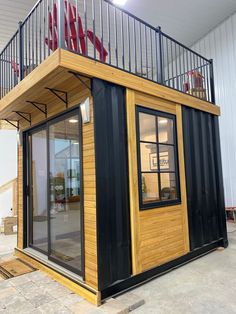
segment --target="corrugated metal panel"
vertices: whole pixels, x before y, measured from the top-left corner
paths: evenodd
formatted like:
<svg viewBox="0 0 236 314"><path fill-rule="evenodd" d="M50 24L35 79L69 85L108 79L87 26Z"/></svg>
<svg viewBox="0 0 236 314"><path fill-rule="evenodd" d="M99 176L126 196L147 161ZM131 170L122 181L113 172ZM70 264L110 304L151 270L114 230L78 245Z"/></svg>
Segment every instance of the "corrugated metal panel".
<svg viewBox="0 0 236 314"><path fill-rule="evenodd" d="M193 46L193 49L207 57L214 59L215 80L216 94L216 102L221 106L222 114L220 121L221 147L223 166L223 172L226 206L236 206L236 14L234 14Z"/></svg>
<svg viewBox="0 0 236 314"><path fill-rule="evenodd" d="M225 218L222 171L219 132L218 117L191 108L183 107L183 131L185 155L186 178L187 188L188 209L189 223L189 230L191 250L195 249L219 240L223 240L224 246L227 246L227 238Z"/></svg>
<svg viewBox="0 0 236 314"><path fill-rule="evenodd" d="M96 202L97 224L98 252L98 282L99 290L104 290L116 282L130 277L131 273L130 238L129 203L128 173L126 121L125 102L125 88L97 79L93 79L92 85L93 89L92 91L94 102L95 147L96 171Z"/></svg>

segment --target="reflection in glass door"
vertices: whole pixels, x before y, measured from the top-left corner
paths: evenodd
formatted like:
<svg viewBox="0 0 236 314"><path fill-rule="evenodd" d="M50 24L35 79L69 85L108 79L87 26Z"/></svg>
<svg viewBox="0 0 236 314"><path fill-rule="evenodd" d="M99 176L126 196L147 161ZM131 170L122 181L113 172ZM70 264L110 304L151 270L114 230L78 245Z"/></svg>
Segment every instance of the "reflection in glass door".
<svg viewBox="0 0 236 314"><path fill-rule="evenodd" d="M50 124L49 129L49 149L50 163L49 167L50 181L50 250L49 254L51 259L55 259L58 263L66 266L66 267L75 271L81 270L81 211L80 162L80 147L79 124L78 115L74 115Z"/></svg>
<svg viewBox="0 0 236 314"><path fill-rule="evenodd" d="M48 249L48 226L47 203L47 135L45 129L40 129L40 130L32 132L28 139L29 139L29 149L30 159L29 170L30 176L29 180L30 194L29 202L30 212L30 246L43 252L47 253Z"/></svg>

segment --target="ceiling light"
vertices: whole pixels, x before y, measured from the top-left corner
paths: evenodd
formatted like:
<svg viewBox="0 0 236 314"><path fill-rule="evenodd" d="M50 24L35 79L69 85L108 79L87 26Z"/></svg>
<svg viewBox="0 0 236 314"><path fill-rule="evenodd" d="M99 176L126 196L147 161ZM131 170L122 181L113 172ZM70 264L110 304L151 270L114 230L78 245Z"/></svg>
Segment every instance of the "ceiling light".
<svg viewBox="0 0 236 314"><path fill-rule="evenodd" d="M126 4L127 0L113 0L113 3L117 5L122 6Z"/></svg>
<svg viewBox="0 0 236 314"><path fill-rule="evenodd" d="M79 145L79 142L74 142L73 145Z"/></svg>
<svg viewBox="0 0 236 314"><path fill-rule="evenodd" d="M159 124L167 124L168 123L167 119L161 119L160 121L159 119Z"/></svg>
<svg viewBox="0 0 236 314"><path fill-rule="evenodd" d="M79 121L76 119L71 119L70 118L69 123L77 123Z"/></svg>

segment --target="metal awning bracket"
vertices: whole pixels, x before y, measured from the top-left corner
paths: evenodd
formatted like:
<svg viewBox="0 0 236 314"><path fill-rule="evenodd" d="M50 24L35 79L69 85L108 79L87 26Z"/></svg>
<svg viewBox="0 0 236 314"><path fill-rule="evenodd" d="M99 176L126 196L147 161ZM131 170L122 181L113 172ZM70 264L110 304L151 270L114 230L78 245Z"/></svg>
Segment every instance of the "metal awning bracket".
<svg viewBox="0 0 236 314"><path fill-rule="evenodd" d="M65 103L67 109L68 107L68 93L64 91L55 89L53 88L46 88L48 87L44 88L50 91L57 97L62 101ZM63 94L64 95L64 99L61 95L59 94Z"/></svg>
<svg viewBox="0 0 236 314"><path fill-rule="evenodd" d="M91 93L91 88L87 83L82 80L81 75L72 71L69 71L67 72L73 75L87 88L88 88Z"/></svg>
<svg viewBox="0 0 236 314"><path fill-rule="evenodd" d="M12 111L17 114L22 118L28 122L29 122L30 126L31 126L32 119L31 118L31 113L29 113L18 111Z"/></svg>
<svg viewBox="0 0 236 314"><path fill-rule="evenodd" d="M44 113L45 117L46 118L47 118L47 114L48 110L47 109L47 105L45 104L33 101L27 101L25 102L29 103L39 110L40 112Z"/></svg>
<svg viewBox="0 0 236 314"><path fill-rule="evenodd" d="M9 124L16 128L18 131L19 129L19 121L11 121L8 119L4 119L4 121L5 121Z"/></svg>

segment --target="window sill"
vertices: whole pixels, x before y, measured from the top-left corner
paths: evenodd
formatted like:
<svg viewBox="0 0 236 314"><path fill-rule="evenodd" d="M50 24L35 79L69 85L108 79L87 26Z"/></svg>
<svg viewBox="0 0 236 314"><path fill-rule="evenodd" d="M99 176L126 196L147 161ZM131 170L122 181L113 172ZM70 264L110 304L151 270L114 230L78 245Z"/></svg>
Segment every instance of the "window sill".
<svg viewBox="0 0 236 314"><path fill-rule="evenodd" d="M140 211L148 210L153 209L157 209L158 211L158 208L168 207L170 206L179 205L181 204L181 200L175 200L171 201L165 201L156 203L141 205L140 207Z"/></svg>

